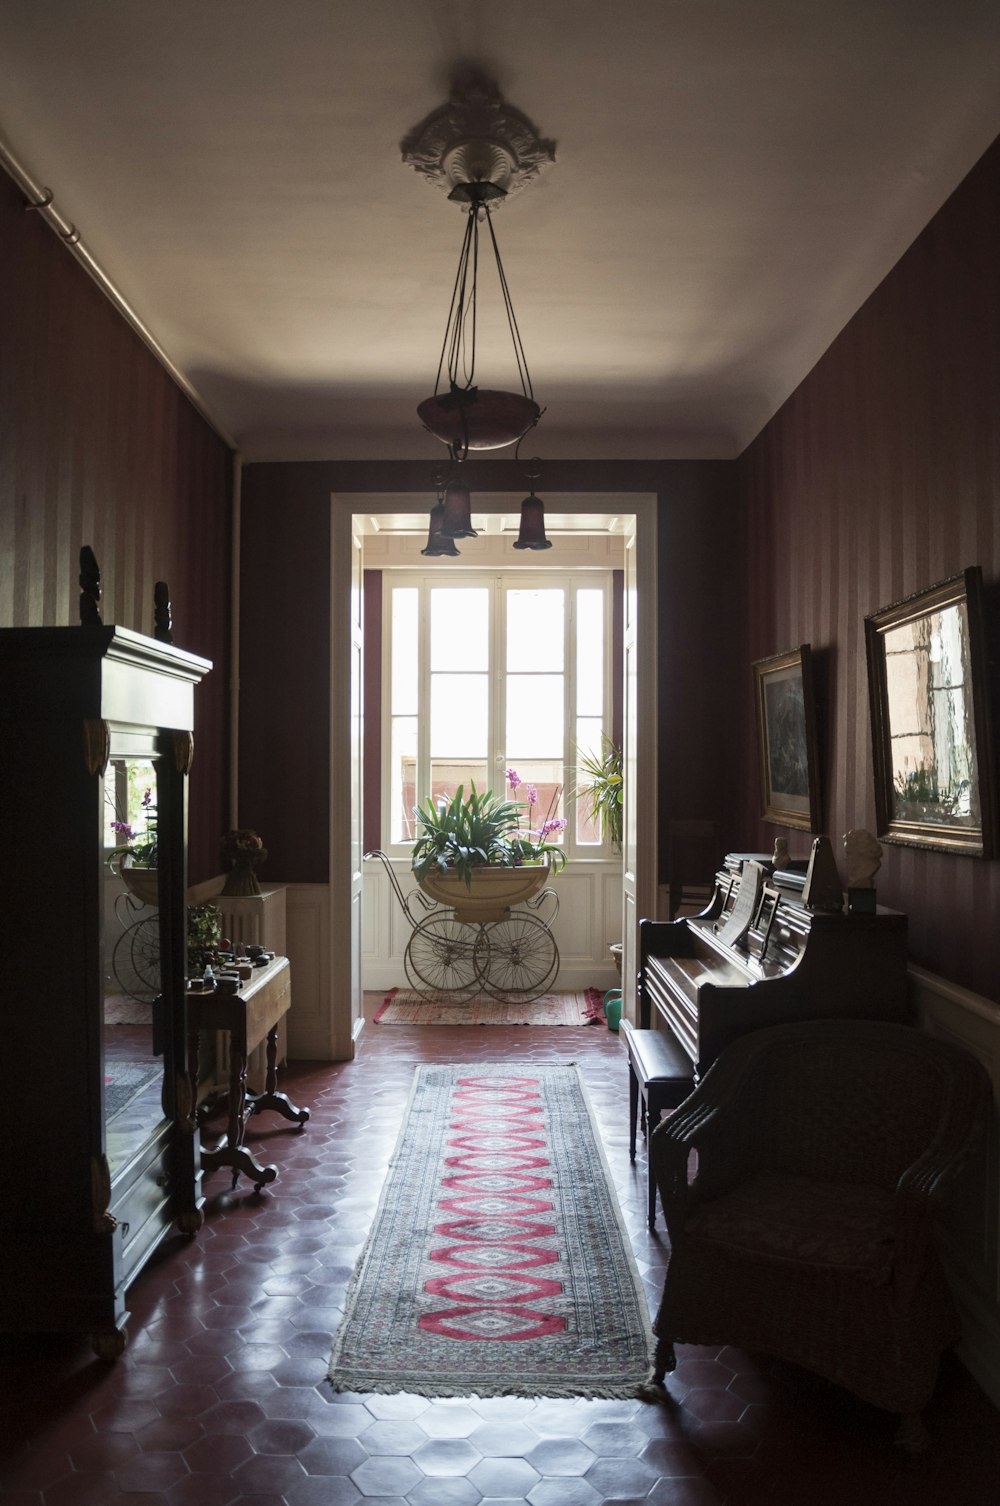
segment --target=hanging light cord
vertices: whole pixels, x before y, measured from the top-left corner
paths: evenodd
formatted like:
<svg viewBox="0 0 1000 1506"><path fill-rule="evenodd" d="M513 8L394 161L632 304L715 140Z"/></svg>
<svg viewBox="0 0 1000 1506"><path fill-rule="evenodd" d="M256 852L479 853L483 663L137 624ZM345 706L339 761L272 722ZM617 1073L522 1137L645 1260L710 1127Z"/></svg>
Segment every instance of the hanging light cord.
<svg viewBox="0 0 1000 1506"><path fill-rule="evenodd" d="M533 389L510 293L493 227L489 207L484 205L484 212L492 243L511 336L523 392L528 397L533 399Z"/></svg>
<svg viewBox="0 0 1000 1506"><path fill-rule="evenodd" d="M479 212L475 204L470 207L461 250L435 382L435 396L440 387L442 373L446 368L452 392L472 388L475 374L477 319L477 294L479 243ZM522 391L526 397L533 399L533 389L510 293L494 231L488 205L481 205L481 209L488 226ZM464 384L459 382L459 375L464 376Z"/></svg>

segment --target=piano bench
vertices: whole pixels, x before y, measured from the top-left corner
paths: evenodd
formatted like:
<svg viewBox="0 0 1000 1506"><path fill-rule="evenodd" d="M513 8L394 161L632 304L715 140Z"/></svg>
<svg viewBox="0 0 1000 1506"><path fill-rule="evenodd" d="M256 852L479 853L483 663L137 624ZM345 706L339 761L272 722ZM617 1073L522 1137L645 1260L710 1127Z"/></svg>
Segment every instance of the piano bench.
<svg viewBox="0 0 1000 1506"><path fill-rule="evenodd" d="M620 1026L620 1037L625 1043L629 1066L630 1108L630 1161L635 1161L636 1134L640 1100L642 1106L641 1123L644 1139L657 1126L663 1111L677 1108L694 1088L693 1063L668 1031L651 1028L636 1028L623 1019ZM651 1230L655 1226L656 1186L652 1168L648 1165L648 1225Z"/></svg>

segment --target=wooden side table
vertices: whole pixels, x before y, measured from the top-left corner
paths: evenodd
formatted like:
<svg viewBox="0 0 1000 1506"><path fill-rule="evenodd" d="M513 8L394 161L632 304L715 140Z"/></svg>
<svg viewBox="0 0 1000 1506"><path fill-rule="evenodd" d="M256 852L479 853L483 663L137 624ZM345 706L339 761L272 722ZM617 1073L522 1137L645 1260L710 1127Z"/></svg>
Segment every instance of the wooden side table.
<svg viewBox="0 0 1000 1506"><path fill-rule="evenodd" d="M277 957L232 995L191 993L187 996L189 1069L194 1101L197 1097L198 1041L202 1030L225 1031L229 1037L228 1130L217 1145L200 1153L203 1173L225 1166L231 1168L234 1189L241 1171L253 1180L256 1192L277 1178L279 1169L275 1165L261 1166L243 1144L248 1117L270 1109L303 1127L310 1117L309 1108L298 1109L285 1094L277 1091L277 1039L279 1022L288 1011L291 1001L290 966L287 957ZM248 1094L246 1085L247 1063L250 1053L265 1039L267 1068L264 1093Z"/></svg>

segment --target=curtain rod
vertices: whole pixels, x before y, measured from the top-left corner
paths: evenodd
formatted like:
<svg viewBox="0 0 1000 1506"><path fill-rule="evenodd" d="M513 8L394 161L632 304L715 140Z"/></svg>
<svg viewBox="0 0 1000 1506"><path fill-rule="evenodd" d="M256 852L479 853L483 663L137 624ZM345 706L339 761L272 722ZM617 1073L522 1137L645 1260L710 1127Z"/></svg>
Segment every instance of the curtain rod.
<svg viewBox="0 0 1000 1506"><path fill-rule="evenodd" d="M176 367L148 328L84 244L79 229L65 218L55 206L52 190L38 185L4 141L0 140L0 162L27 198L26 210L37 211L72 252L104 294L123 317L221 440L232 450L238 452L239 446L210 412L200 395L185 375Z"/></svg>

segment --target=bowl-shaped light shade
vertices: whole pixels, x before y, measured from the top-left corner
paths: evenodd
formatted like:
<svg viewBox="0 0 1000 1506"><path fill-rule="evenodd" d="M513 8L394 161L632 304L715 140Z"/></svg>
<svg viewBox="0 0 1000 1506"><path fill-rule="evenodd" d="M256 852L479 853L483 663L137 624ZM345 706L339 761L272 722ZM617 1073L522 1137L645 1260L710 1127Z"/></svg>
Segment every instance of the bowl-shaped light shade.
<svg viewBox="0 0 1000 1506"><path fill-rule="evenodd" d="M521 505L521 517L519 535L513 546L514 549L523 549L542 550L553 547L545 535L543 503L532 493L529 497L525 498Z"/></svg>
<svg viewBox="0 0 1000 1506"><path fill-rule="evenodd" d="M427 545L420 553L425 556L447 556L456 557L461 553L455 546L453 540L442 535L442 524L444 516L444 503L437 503L430 511Z"/></svg>
<svg viewBox="0 0 1000 1506"><path fill-rule="evenodd" d="M462 455L467 451L492 450L515 443L537 422L541 411L537 403L522 394L484 389L470 389L456 393L442 393L427 399L418 405L417 412L425 428L435 437Z"/></svg>
<svg viewBox="0 0 1000 1506"><path fill-rule="evenodd" d="M450 482L445 491L441 529L442 536L449 540L478 536L471 524L471 498L469 488Z"/></svg>

